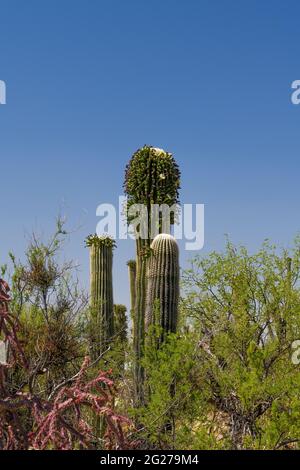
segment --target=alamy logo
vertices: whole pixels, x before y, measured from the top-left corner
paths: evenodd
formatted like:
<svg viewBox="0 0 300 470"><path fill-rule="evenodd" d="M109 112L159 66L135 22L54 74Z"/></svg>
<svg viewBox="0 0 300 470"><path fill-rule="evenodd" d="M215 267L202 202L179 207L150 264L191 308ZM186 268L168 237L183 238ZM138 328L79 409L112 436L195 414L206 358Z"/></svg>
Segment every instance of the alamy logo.
<svg viewBox="0 0 300 470"><path fill-rule="evenodd" d="M126 197L120 196L118 209L111 204L105 203L98 206L96 212L96 216L101 218L96 227L96 232L98 236L106 234L115 239L125 240L129 238L134 239L138 238L145 239L154 239L158 233L166 233L170 234L173 229L174 237L178 240L185 240L185 249L189 251L200 250L204 247L204 204L185 204L181 205L175 204L170 207L165 204L160 205L152 204L148 207L142 204L132 204L126 212L127 201ZM172 230L171 226L172 219L175 222Z"/></svg>
<svg viewBox="0 0 300 470"><path fill-rule="evenodd" d="M294 90L291 96L291 100L294 105L299 105L300 103L300 80L296 80L292 82L291 88Z"/></svg>
<svg viewBox="0 0 300 470"><path fill-rule="evenodd" d="M292 363L295 365L299 365L300 363L300 340L297 340L292 343L292 348L294 352L292 354Z"/></svg>
<svg viewBox="0 0 300 470"><path fill-rule="evenodd" d="M2 105L6 104L6 85L4 81L0 80L0 105Z"/></svg>

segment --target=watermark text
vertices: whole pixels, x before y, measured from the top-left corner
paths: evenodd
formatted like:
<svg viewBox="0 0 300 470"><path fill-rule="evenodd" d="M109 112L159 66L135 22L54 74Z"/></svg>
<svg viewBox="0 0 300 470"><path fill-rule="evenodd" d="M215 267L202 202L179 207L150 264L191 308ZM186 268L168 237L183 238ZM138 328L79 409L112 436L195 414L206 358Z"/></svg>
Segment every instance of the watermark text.
<svg viewBox="0 0 300 470"><path fill-rule="evenodd" d="M121 195L119 198L119 207L117 208L112 204L105 203L98 206L96 210L96 216L100 218L96 228L96 232L98 236L105 234L110 235L113 239L125 240L129 238L134 239L153 239L160 233L172 234L178 240L185 240L185 249L189 251L200 250L204 247L204 204L174 204L173 206L153 204L149 206L142 204L132 204L126 211L127 199Z"/></svg>
<svg viewBox="0 0 300 470"><path fill-rule="evenodd" d="M6 83L2 80L0 80L0 105L2 105L6 104Z"/></svg>

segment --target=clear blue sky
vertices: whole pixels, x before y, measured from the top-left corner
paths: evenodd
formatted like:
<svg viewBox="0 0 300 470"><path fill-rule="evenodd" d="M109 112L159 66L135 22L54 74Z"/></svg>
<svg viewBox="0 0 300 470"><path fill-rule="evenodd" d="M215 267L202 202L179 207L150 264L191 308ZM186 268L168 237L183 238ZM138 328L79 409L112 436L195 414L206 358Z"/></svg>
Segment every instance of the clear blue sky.
<svg viewBox="0 0 300 470"><path fill-rule="evenodd" d="M83 245L84 236L95 231L97 220L94 210L101 201L115 203L122 190L124 167L134 150L146 143L172 151L182 169L182 202L206 204L205 252L224 247L224 234L228 233L234 242L244 243L253 251L267 237L282 245L288 245L299 230L299 155L300 107L290 104L291 82L300 78L299 27L300 1L177 0L100 0L78 1L0 0L0 79L7 83L7 104L0 107L0 177L1 199L0 262L6 262L9 249L21 257L32 229L48 234L60 208L67 215L71 229L80 226L66 246L65 255L80 262L82 283L86 284L88 277L88 254ZM128 303L126 260L134 255L134 242L120 242L115 255L115 301ZM182 266L193 255L182 252Z"/></svg>

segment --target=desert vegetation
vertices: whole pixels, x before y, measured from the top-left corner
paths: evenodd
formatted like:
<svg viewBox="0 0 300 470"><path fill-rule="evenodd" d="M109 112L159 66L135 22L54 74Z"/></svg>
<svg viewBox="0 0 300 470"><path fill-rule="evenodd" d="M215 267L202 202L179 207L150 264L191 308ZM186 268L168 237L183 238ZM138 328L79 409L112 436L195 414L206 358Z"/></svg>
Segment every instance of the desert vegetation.
<svg viewBox="0 0 300 470"><path fill-rule="evenodd" d="M245 247L236 247L227 239L223 253L214 252L207 256L197 255L188 270L180 271L178 244L159 220L155 238L149 231L144 239L137 237L142 227L136 226L136 260L128 260L130 311L114 302L112 266L117 243L110 236L89 235L84 242L90 257L90 292L82 291L73 262L61 263L59 255L68 232L60 218L53 236L47 242L33 236L23 263L10 254L11 271L3 265L0 284L0 325L1 353L0 374L0 449L185 449L189 450L222 449L299 449L300 435L300 372L294 345L300 338L300 239L296 239L292 250L280 250L265 241L258 253L249 253ZM170 207L179 201L180 171L172 154L150 146L145 146L135 152L125 170L124 192L128 197L127 213L134 204L165 204ZM170 213L170 225L175 224L176 214ZM153 223L149 210L148 228Z"/></svg>

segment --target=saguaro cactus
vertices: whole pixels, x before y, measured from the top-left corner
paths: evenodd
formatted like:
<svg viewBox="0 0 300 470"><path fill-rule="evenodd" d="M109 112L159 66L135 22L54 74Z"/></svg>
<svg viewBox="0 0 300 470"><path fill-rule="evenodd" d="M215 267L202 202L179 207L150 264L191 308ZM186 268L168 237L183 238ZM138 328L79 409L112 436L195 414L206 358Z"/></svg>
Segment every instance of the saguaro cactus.
<svg viewBox="0 0 300 470"><path fill-rule="evenodd" d="M164 150L150 146L145 146L135 152L126 168L124 187L125 193L128 199L127 206L128 211L135 204L143 205L146 210L146 234L141 239L141 227L136 227L136 294L134 324L135 375L136 395L136 402L139 406L143 401L143 370L141 366L141 359L143 355L144 343L145 308L146 302L146 281L147 255L150 249L152 221L151 219L152 209L154 204L159 206L166 205L170 207L178 203L178 199L180 186L180 171L171 153L165 152ZM128 217L129 224L133 221ZM172 215L170 222L174 222ZM161 225L157 228L161 232Z"/></svg>
<svg viewBox="0 0 300 470"><path fill-rule="evenodd" d="M112 266L113 262L113 250L115 246L115 242L111 237L107 236L98 237L97 235L90 235L86 240L86 244L90 249L90 302L92 322L92 328L91 335L93 339L92 354L99 356L107 349L108 343L114 332L114 323L113 319L114 315L113 292Z"/></svg>
<svg viewBox="0 0 300 470"><path fill-rule="evenodd" d="M179 286L179 280L180 276L179 267L179 249L175 238L168 234L160 234L154 240L151 246L151 254L148 265L147 274L147 291L146 314L146 329L152 324L156 324L162 328L162 341L165 333L172 332L176 332L178 316Z"/></svg>

